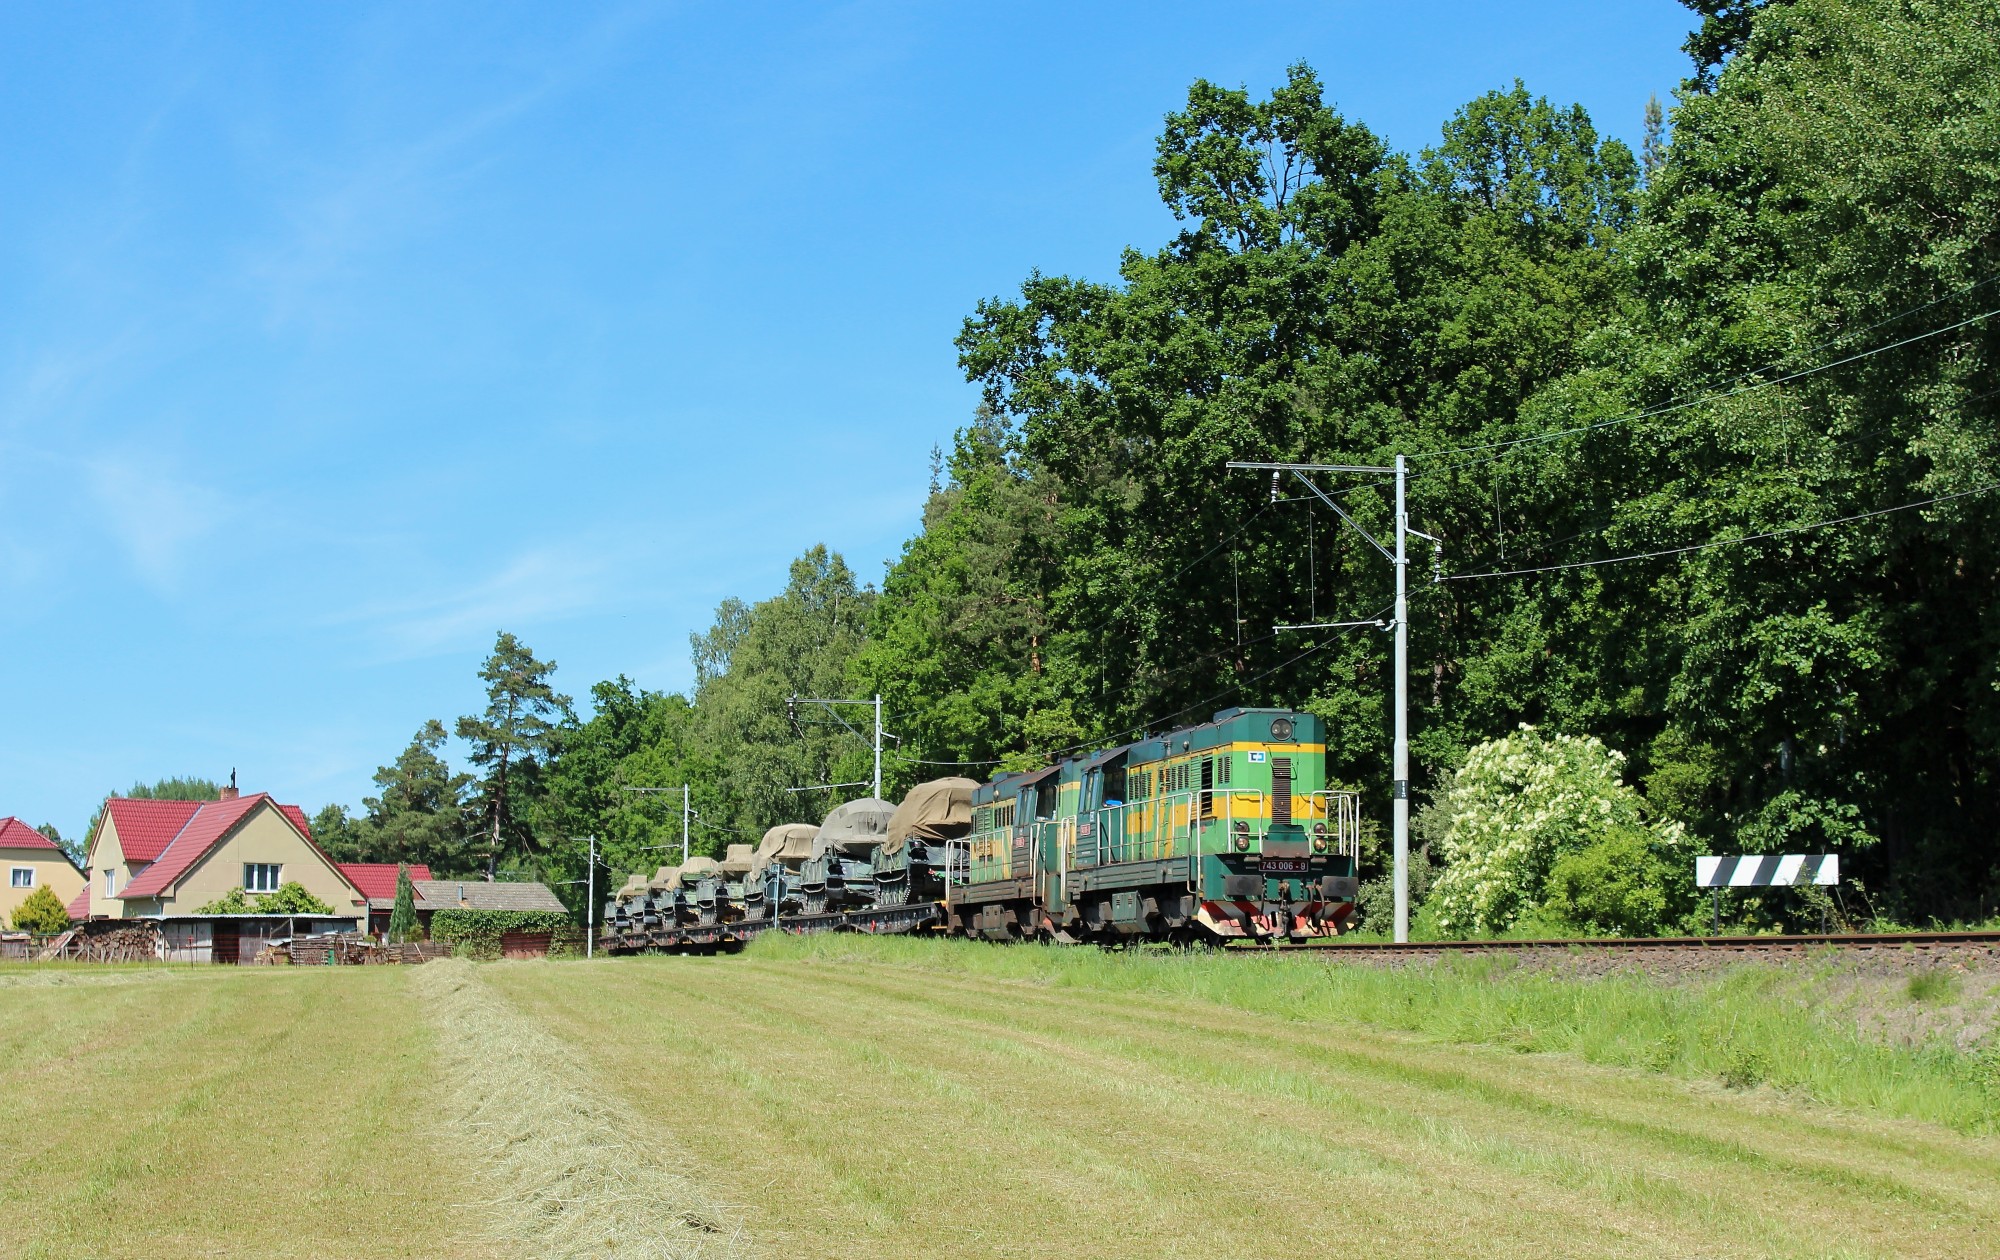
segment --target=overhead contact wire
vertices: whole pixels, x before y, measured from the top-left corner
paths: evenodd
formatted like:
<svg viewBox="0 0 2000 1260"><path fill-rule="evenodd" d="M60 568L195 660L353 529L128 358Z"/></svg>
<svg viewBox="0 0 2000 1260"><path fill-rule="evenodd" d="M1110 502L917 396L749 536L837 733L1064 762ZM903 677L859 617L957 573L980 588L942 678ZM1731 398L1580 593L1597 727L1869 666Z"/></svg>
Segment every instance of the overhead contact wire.
<svg viewBox="0 0 2000 1260"><path fill-rule="evenodd" d="M1989 493L2000 488L2000 480L1974 488L1865 512L1805 524L1683 546L1605 558L1528 568L1444 575L1438 581L1457 581L1538 575L1575 569L1599 567L1641 560L1664 558L1722 547L1772 539L1855 522Z"/></svg>

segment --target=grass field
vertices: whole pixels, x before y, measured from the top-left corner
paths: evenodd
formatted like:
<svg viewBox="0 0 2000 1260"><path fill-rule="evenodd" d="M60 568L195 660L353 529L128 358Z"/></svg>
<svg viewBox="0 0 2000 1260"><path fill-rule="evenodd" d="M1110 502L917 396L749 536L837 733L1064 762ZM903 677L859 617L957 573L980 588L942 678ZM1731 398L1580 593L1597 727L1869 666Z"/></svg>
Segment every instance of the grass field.
<svg viewBox="0 0 2000 1260"><path fill-rule="evenodd" d="M1183 959L861 940L782 944L740 956L400 969L0 972L11 1172L0 1184L0 1257L113 1255L1154 1256L1926 1256L2000 1256L2000 1150L1980 1055L1877 1036L1780 975L1676 985L1473 973L1414 976L1299 960ZM1761 1056L1760 1080L1852 1062L1852 1090L1723 1083L1733 1055ZM1927 1012L1984 1000L1977 982L1926 980L1896 987L1896 999ZM1643 1042L1670 1033L1675 1044L1647 1059Z"/></svg>
<svg viewBox="0 0 2000 1260"><path fill-rule="evenodd" d="M493 1256L459 1205L473 1192L470 1181L437 1157L423 1130L432 1101L432 1033L404 975L392 969L142 968L58 967L0 969L0 1158L0 1257L45 1260L91 1257L302 1256Z"/></svg>

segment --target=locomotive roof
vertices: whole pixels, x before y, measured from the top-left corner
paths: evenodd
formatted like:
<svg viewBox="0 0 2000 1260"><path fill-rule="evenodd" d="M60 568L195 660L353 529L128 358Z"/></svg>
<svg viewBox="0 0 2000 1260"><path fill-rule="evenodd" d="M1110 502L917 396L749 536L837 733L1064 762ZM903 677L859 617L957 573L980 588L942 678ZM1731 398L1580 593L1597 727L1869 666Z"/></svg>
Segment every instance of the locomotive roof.
<svg viewBox="0 0 2000 1260"><path fill-rule="evenodd" d="M1324 742L1324 724L1317 715L1288 708L1236 706L1216 712L1209 722L1179 728L1126 744L1078 754L1039 770L1010 772L996 776L979 790L974 799L981 804L1006 798L1055 774L1064 782L1072 782L1123 754L1135 766L1163 760L1171 756L1241 742L1308 743ZM1295 726L1293 739L1282 741L1272 739L1269 723L1281 718L1290 720Z"/></svg>

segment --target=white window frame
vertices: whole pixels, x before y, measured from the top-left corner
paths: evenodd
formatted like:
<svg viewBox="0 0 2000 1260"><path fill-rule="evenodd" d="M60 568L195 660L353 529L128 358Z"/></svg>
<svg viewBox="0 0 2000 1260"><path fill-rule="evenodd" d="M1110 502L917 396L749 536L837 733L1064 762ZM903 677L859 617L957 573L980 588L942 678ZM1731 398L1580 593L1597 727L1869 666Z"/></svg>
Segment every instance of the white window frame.
<svg viewBox="0 0 2000 1260"><path fill-rule="evenodd" d="M116 895L117 873L115 869L105 869L103 873L105 890L104 895L108 898Z"/></svg>
<svg viewBox="0 0 2000 1260"><path fill-rule="evenodd" d="M31 889L35 887L35 869L31 866L15 866L10 868L10 887L14 889ZM23 876L27 877L24 882Z"/></svg>
<svg viewBox="0 0 2000 1260"><path fill-rule="evenodd" d="M276 891L282 885L282 863L243 863L243 887L247 893L264 894ZM263 887L261 883L252 884L252 871L270 873L270 884Z"/></svg>

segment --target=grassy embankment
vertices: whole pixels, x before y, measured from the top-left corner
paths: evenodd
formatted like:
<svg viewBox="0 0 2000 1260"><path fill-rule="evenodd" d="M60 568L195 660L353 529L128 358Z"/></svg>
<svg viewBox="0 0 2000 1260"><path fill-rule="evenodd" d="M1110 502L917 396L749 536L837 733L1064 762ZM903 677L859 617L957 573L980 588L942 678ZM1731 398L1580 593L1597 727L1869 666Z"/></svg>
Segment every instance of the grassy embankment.
<svg viewBox="0 0 2000 1260"><path fill-rule="evenodd" d="M688 1160L697 1177L727 1199L767 1255L912 1256L1243 1254L1313 1257L1358 1246L1384 1256L1989 1256L2000 1252L2000 1140L1901 1117L1919 1114L1978 1128L1971 1084L1914 1053L1878 1059L1855 1039L1821 1048L1802 1045L1828 1032L1776 997L1783 982L1737 977L1649 996L1642 981L1564 982L1454 968L1427 976L1328 966L1311 958L1173 958L857 939L767 945L739 958L665 958L487 968L483 982L571 1048L577 1066ZM1844 1108L1584 1062L1582 1057L1647 1062L1702 1076L1708 1037L1747 1054L1764 1053L1766 1078L1849 1053L1856 1086L1818 1091ZM1668 1052L1646 1049L1651 1029L1677 1034Z"/></svg>
<svg viewBox="0 0 2000 1260"><path fill-rule="evenodd" d="M458 1207L473 1191L453 1161L440 1159L422 1126L432 1104L431 1030L396 969L108 968L60 965L0 968L0 1094L7 1102L0 1128L0 1258L212 1256L487 1256Z"/></svg>
<svg viewBox="0 0 2000 1260"><path fill-rule="evenodd" d="M1575 1055L1591 1063L1635 1068L1741 1088L1765 1085L1800 1099L1932 1122L1973 1134L2000 1129L2000 1036L1989 1026L2000 1000L2000 975L1933 969L1887 979L1859 980L1833 951L1801 963L1729 966L1663 980L1635 971L1587 977L1520 965L1513 957L1445 958L1433 965L1394 968L1330 963L1305 951L1240 957L1039 947L997 949L910 939L825 936L772 940L760 946L761 957L858 961L1145 997L1183 997L1235 1009L1325 1025L1361 1024L1460 1043ZM1925 1004L1967 1003L1973 1007L1972 1028L1956 1020L1959 1037L1931 1034L1945 1020L1923 1019Z"/></svg>

